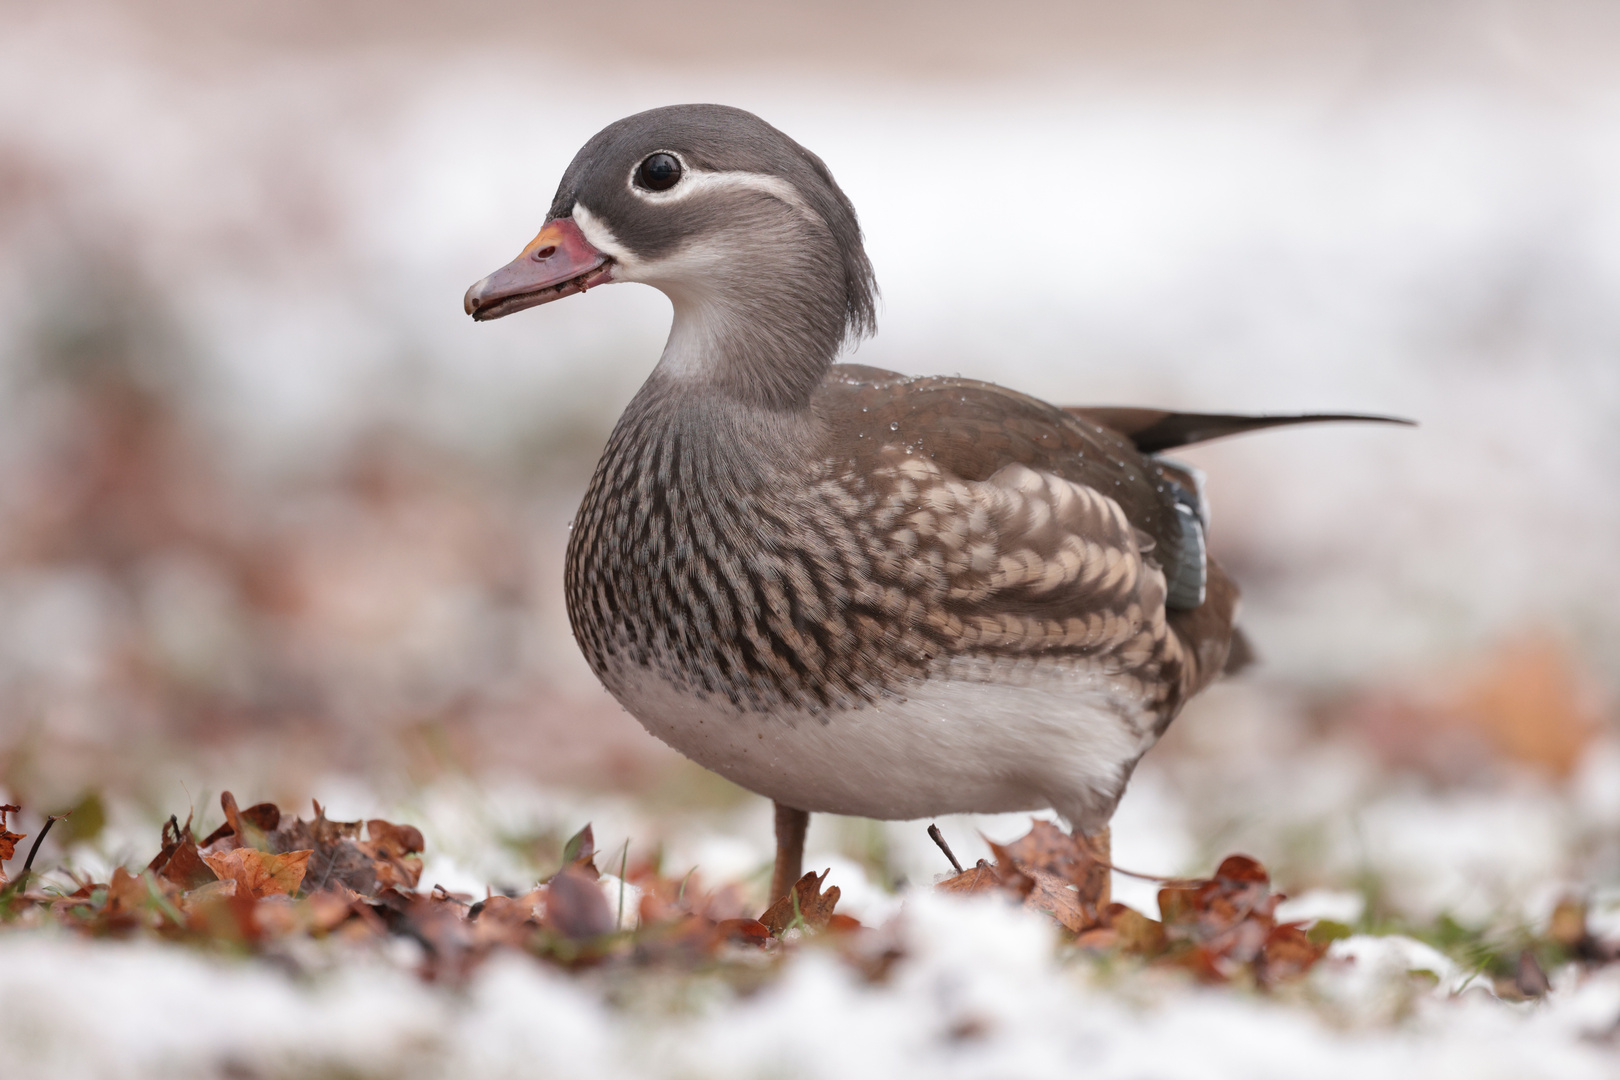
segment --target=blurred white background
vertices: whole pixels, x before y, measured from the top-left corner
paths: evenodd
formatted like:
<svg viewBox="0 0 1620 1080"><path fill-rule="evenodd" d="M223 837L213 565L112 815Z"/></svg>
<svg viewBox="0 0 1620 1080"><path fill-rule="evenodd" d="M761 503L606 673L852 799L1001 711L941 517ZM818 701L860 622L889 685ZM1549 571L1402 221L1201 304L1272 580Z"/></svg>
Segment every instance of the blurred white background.
<svg viewBox="0 0 1620 1080"><path fill-rule="evenodd" d="M533 235L570 156L599 127L634 110L674 101L717 100L753 109L823 156L859 208L883 293L880 332L858 359L906 371L970 373L1064 403L1142 403L1211 411L1363 410L1418 418L1418 430L1344 426L1259 435L1186 454L1212 473L1216 549L1240 577L1265 680L1324 691L1418 678L1511 641L1547 640L1611 688L1620 677L1620 438L1620 13L1600 3L1272 3L777 5L223 4L179 1L138 5L75 3L0 6L0 454L8 519L0 576L0 748L79 732L88 740L170 731L180 698L190 732L433 726L561 745L602 739L627 760L658 751L603 698L571 647L557 592L563 531L607 427L659 354L669 309L657 292L625 286L482 327L461 314L461 292ZM129 401L94 388L129 383L148 412L128 431ZM130 722L132 669L146 694L144 727ZM65 496L94 459L100 487Z"/></svg>

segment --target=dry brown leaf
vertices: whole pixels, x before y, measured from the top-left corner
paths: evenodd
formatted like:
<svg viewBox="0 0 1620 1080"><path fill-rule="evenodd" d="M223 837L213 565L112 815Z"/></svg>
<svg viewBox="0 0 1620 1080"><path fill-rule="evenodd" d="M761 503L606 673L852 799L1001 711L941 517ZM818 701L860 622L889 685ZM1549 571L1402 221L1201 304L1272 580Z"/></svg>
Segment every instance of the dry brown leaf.
<svg viewBox="0 0 1620 1080"><path fill-rule="evenodd" d="M182 899L189 929L209 939L247 943L257 942L260 938L260 929L255 913L258 902L236 879L223 879L186 894Z"/></svg>
<svg viewBox="0 0 1620 1080"><path fill-rule="evenodd" d="M234 879L216 879L189 891L181 897L181 909L188 911L200 904L206 904L223 898L236 896L239 883Z"/></svg>
<svg viewBox="0 0 1620 1080"><path fill-rule="evenodd" d="M552 878L546 889L544 920L546 926L572 941L583 941L607 934L615 930L615 916L596 881L580 868L571 866Z"/></svg>
<svg viewBox="0 0 1620 1080"><path fill-rule="evenodd" d="M1222 981L1248 968L1263 987L1303 976L1326 952L1326 943L1313 943L1299 924L1276 924L1274 911L1282 896L1271 893L1268 874L1257 861L1245 856L1231 856L1224 860L1213 878L1186 886L1160 890L1159 899L1168 951L1165 958L1210 981Z"/></svg>
<svg viewBox="0 0 1620 1080"><path fill-rule="evenodd" d="M764 947L772 941L773 934L766 924L759 920L737 918L724 920L714 925L715 936L720 940L729 942Z"/></svg>
<svg viewBox="0 0 1620 1080"><path fill-rule="evenodd" d="M299 920L300 913L291 897L284 895L271 895L263 898L254 905L253 913L254 925L257 935L265 937L280 937L304 929Z"/></svg>
<svg viewBox="0 0 1620 1080"><path fill-rule="evenodd" d="M1046 871L1076 886L1087 901L1094 904L1101 891L1099 876L1105 881L1108 869L1094 858L1088 842L1066 832L1051 821L1034 820L1029 834L1009 844L995 849L1000 859L1003 855L1022 867Z"/></svg>
<svg viewBox="0 0 1620 1080"><path fill-rule="evenodd" d="M1165 928L1162 924L1123 904L1113 903L1102 912L1101 922L1115 933L1118 948L1125 952L1142 956L1155 956L1162 952L1166 943Z"/></svg>
<svg viewBox="0 0 1620 1080"><path fill-rule="evenodd" d="M316 817L308 826L312 833L312 840L319 845L332 845L344 839L359 840L362 822L358 821L348 822L331 820L326 817L322 805L317 801L311 800Z"/></svg>
<svg viewBox="0 0 1620 1080"><path fill-rule="evenodd" d="M116 867L109 882L105 912L109 918L115 919L131 917L146 908L150 900L150 894L144 876L130 874L124 867Z"/></svg>
<svg viewBox="0 0 1620 1080"><path fill-rule="evenodd" d="M425 844L421 832L413 826L394 824L378 818L366 822L368 838L381 857L397 859L424 850Z"/></svg>
<svg viewBox="0 0 1620 1080"><path fill-rule="evenodd" d="M1206 942L1233 929L1246 920L1257 918L1268 921L1280 897L1270 895L1268 875L1257 861L1245 856L1233 855L1224 860L1213 878L1189 887L1169 887L1159 890L1159 901L1162 920L1171 937L1198 942Z"/></svg>
<svg viewBox="0 0 1620 1080"><path fill-rule="evenodd" d="M937 884L936 889L948 893L973 894L997 890L1002 887L1001 876L989 862L981 859L975 866Z"/></svg>
<svg viewBox="0 0 1620 1080"><path fill-rule="evenodd" d="M221 804L226 820L204 839L199 846L204 849L227 850L241 845L239 833L240 813L233 795L228 790L221 794Z"/></svg>
<svg viewBox="0 0 1620 1080"><path fill-rule="evenodd" d="M1094 914L1083 901L1078 891L1062 878L1045 870L1030 868L1021 868L1035 883L1024 901L1024 906L1050 915L1067 930L1077 933L1097 923Z"/></svg>
<svg viewBox="0 0 1620 1080"><path fill-rule="evenodd" d="M366 843L341 842L338 847L353 846L372 859L371 871L374 878L374 891L379 893L390 888L405 893L413 892L418 885L423 868L423 860L407 853L422 850L424 843L421 833L413 827L396 825L380 819L367 822L369 839Z"/></svg>
<svg viewBox="0 0 1620 1080"><path fill-rule="evenodd" d="M1313 943L1302 927L1296 924L1282 924L1271 928L1255 964L1257 979L1263 984L1273 984L1301 978L1326 954L1329 942Z"/></svg>
<svg viewBox="0 0 1620 1080"><path fill-rule="evenodd" d="M220 879L236 880L240 893L256 899L276 895L291 895L297 891L304 878L311 850L275 854L250 848L237 848L228 851L204 854L202 858Z"/></svg>
<svg viewBox="0 0 1620 1080"><path fill-rule="evenodd" d="M1097 925L1081 932L1075 938L1073 943L1078 949L1100 953L1110 953L1121 949L1121 936L1118 931L1109 926Z"/></svg>
<svg viewBox="0 0 1620 1080"><path fill-rule="evenodd" d="M987 861L981 859L973 867L939 881L934 886L937 891L951 893L970 895L995 889L998 883L994 870Z"/></svg>
<svg viewBox="0 0 1620 1080"><path fill-rule="evenodd" d="M800 926L810 930L820 930L826 928L841 892L835 885L822 892L821 887L829 871L823 871L819 878L814 872L808 873L797 882L787 896L779 897L758 920L774 935L778 936L791 927Z"/></svg>
<svg viewBox="0 0 1620 1080"><path fill-rule="evenodd" d="M0 806L0 886L4 886L8 880L4 871L3 862L14 858L16 842L26 838L27 834L17 834L7 830L7 814L20 813L21 806L7 804Z"/></svg>
<svg viewBox="0 0 1620 1080"><path fill-rule="evenodd" d="M408 867L389 867L386 882L379 882L379 858L372 846L359 841L362 823L333 821L326 818L321 803L314 802L315 819L307 822L292 816L282 816L275 831L266 836L270 849L279 853L308 849L312 851L306 875L305 888L311 892L327 889L345 888L366 896L374 896L383 889L406 882L413 889L415 882ZM415 872L420 875L420 864L416 863Z"/></svg>
<svg viewBox="0 0 1620 1080"><path fill-rule="evenodd" d="M1034 890L1035 882L1034 877L1020 869L1016 864L998 857L997 864L992 864L982 859L972 868L938 883L935 888L944 892L968 894L992 892L1001 892L1013 899L1022 901Z"/></svg>
<svg viewBox="0 0 1620 1080"><path fill-rule="evenodd" d="M379 858L374 860L373 867L377 890L395 889L405 892L413 891L418 885L423 868L422 859L414 857L404 858ZM362 845L362 851L368 845Z"/></svg>
<svg viewBox="0 0 1620 1080"><path fill-rule="evenodd" d="M174 884L183 890L192 890L218 880L218 876L203 859L195 843L191 839L188 831L184 839L169 853L160 866L149 868L160 877Z"/></svg>
<svg viewBox="0 0 1620 1080"><path fill-rule="evenodd" d="M1558 901L1551 917L1548 936L1567 949L1577 948L1588 936L1586 903L1571 897L1566 897Z"/></svg>
<svg viewBox="0 0 1620 1080"><path fill-rule="evenodd" d="M510 897L502 895L492 895L479 904L476 919L480 921L486 920L510 924L537 921L542 917L545 894L543 890L537 889L519 897Z"/></svg>
<svg viewBox="0 0 1620 1080"><path fill-rule="evenodd" d="M0 864L14 857L16 842L26 838L27 834L18 834L7 831L0 830ZM3 865L0 865L0 886L6 885L8 881Z"/></svg>
<svg viewBox="0 0 1620 1080"><path fill-rule="evenodd" d="M312 854L307 874L308 887L312 890L343 888L364 896L374 896L379 890L376 867L378 862L352 840L341 839L334 842L319 844Z"/></svg>
<svg viewBox="0 0 1620 1080"><path fill-rule="evenodd" d="M275 831L282 815L275 803L266 802L251 806L239 812L239 820L246 825L264 832Z"/></svg>
<svg viewBox="0 0 1620 1080"><path fill-rule="evenodd" d="M352 903L333 891L318 891L299 901L311 932L318 934L330 933L353 915Z"/></svg>
<svg viewBox="0 0 1620 1080"><path fill-rule="evenodd" d="M266 837L279 826L282 816L276 804L267 802L253 805L244 810L239 808L232 792L226 791L221 793L221 804L226 821L200 843L199 848L222 850L238 847L251 847L263 850L271 850Z"/></svg>
<svg viewBox="0 0 1620 1080"><path fill-rule="evenodd" d="M481 947L499 944L506 944L521 947L539 926L543 917L544 891L538 889L520 897L490 896L469 911L474 944Z"/></svg>
<svg viewBox="0 0 1620 1080"><path fill-rule="evenodd" d="M420 974L430 980L462 981L491 950L515 947L568 966L595 964L617 956L680 970L727 961L726 944L751 944L780 953L777 936L794 927L833 933L827 940L839 957L870 980L881 980L902 954L895 938L835 912L840 890L825 886L827 874L807 874L758 920L741 917L742 889L735 883L707 892L693 874L666 880L655 862L642 861L626 871L641 893L640 925L622 936L593 866L594 843L588 826L569 842L566 866L548 884L522 897L493 896L473 906L437 887L429 894L418 892L420 832L379 819L366 824L368 840L359 841L360 823L328 822L318 802L313 823L271 813L271 803L244 811L222 799L235 826L211 850L199 851L189 829L170 819L149 873L136 876L120 868L106 887L84 881L73 895L32 900L85 932L102 933L142 929L236 943L249 949L293 935L332 935L343 941L374 942L390 934L410 936L426 948ZM996 860L940 884L945 891L992 893L1043 911L1075 935L1076 946L1172 963L1213 982L1248 972L1262 988L1303 974L1323 953L1297 925L1276 925L1269 879L1260 864L1241 855L1226 859L1211 879L1163 890L1164 925L1118 904L1094 906L1069 878L1087 879L1097 865L1080 842L1043 822L1019 841L994 848ZM1592 964L1615 959L1612 948L1591 941L1576 905L1553 920L1569 952ZM309 875L323 857L329 871L343 863L363 864L375 895L363 896L340 879L317 883ZM260 829L269 851L236 842ZM302 885L313 895L293 900Z"/></svg>
<svg viewBox="0 0 1620 1080"><path fill-rule="evenodd" d="M403 913L404 924L410 927L410 934L427 947L428 953L422 974L433 981L459 981L467 975L475 958L472 952L475 945L474 931L461 904L418 894L412 898Z"/></svg>

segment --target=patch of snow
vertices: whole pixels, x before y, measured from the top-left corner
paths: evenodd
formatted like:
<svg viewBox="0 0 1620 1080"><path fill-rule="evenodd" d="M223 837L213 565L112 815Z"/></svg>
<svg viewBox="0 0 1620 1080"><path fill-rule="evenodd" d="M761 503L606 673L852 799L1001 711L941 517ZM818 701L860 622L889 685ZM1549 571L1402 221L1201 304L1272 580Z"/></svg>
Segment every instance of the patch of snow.
<svg viewBox="0 0 1620 1080"><path fill-rule="evenodd" d="M1311 922L1326 920L1346 924L1354 924L1360 919L1365 909L1366 901L1362 894L1345 890L1323 889L1311 889L1297 897L1291 897L1280 904L1274 913L1280 922Z"/></svg>
<svg viewBox="0 0 1620 1080"><path fill-rule="evenodd" d="M346 962L302 976L274 963L215 957L153 942L88 941L60 933L12 932L0 937L6 993L0 1017L8 1080L189 1080L237 1070L273 1079L328 1073L419 1080L442 1077L580 1077L840 1080L925 1075L949 1079L999 1076L1138 1080L1142 1077L1361 1080L1365 1077L1488 1080L1598 1080L1614 1075L1609 1039L1620 1016L1620 971L1560 976L1547 1000L1533 1007L1507 1005L1466 984L1466 976L1441 955L1412 939L1355 937L1336 943L1303 998L1203 988L1158 970L1104 972L1061 957L1050 921L998 899L949 897L922 890L909 894L892 927L906 953L883 983L869 985L828 950L808 942L787 959L781 976L750 997L698 981L675 1006L607 1001L599 980L566 975L520 954L496 955L463 990L425 985L409 972L416 954Z"/></svg>

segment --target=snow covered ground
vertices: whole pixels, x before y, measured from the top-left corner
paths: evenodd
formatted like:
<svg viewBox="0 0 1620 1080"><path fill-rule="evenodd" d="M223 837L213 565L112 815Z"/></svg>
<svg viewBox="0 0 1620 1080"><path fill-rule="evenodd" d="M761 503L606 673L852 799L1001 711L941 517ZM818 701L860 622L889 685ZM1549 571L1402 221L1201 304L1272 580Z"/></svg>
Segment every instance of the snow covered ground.
<svg viewBox="0 0 1620 1080"><path fill-rule="evenodd" d="M1405 938L1353 938L1339 943L1305 986L1276 999L1202 989L1148 972L1111 975L1054 959L1053 928L1040 917L993 901L952 900L923 892L910 897L898 917L907 954L884 985L872 987L827 954L809 949L789 960L780 978L748 998L704 981L646 990L651 1001L608 1005L597 982L565 976L518 955L494 959L464 988L451 991L422 984L398 962L351 962L314 975L292 975L279 966L197 956L159 945L15 935L0 937L6 992L0 1023L7 1075L18 1080L186 1080L193 1077L453 1077L778 1078L987 1077L1216 1078L1455 1078L1459 1080L1600 1080L1617 1076L1615 1026L1620 1014L1620 969L1562 983L1541 1003L1516 1005L1495 1001L1481 988L1452 992L1461 982L1444 958Z"/></svg>
<svg viewBox="0 0 1620 1080"><path fill-rule="evenodd" d="M153 941L87 940L57 929L0 932L0 1033L9 1077L623 1077L951 1077L1266 1078L1319 1077L1596 1078L1620 1076L1620 967L1553 969L1548 996L1532 1003L1498 1000L1489 977L1428 945L1386 929L1338 940L1306 981L1269 992L1199 985L1175 970L1089 960L1062 946L1050 920L996 899L942 897L927 887L948 869L919 824L815 819L808 860L844 892L839 908L891 937L904 956L876 983L815 942L803 942L757 990L699 972L561 971L524 954L497 954L463 986L432 985L419 979L420 946L398 938L382 950L307 940L258 960L232 959ZM1516 785L1447 791L1381 779L1351 745L1318 742L1265 763L1277 781L1214 797L1231 780L1182 781L1197 760L1187 751L1145 765L1115 821L1115 859L1141 871L1208 873L1207 851L1242 850L1272 861L1276 888L1299 890L1281 916L1363 923L1375 895L1386 919L1422 927L1447 914L1499 940L1542 928L1562 895L1589 896L1594 931L1620 936L1620 892L1612 887L1620 813L1620 746L1594 744L1574 784L1554 785L1521 776ZM672 813L626 797L447 778L402 800L382 799L355 780L334 776L314 783L335 817L382 815L420 825L428 840L423 881L483 896L485 887L527 888L536 874L532 837L563 835L593 820L611 903L617 854L661 844L666 875L698 866L708 881L740 880L759 890L771 851L764 801ZM105 836L68 861L93 876L152 847L157 821L130 807L115 807ZM964 862L987 854L983 838L1008 841L1028 828L1026 815L942 820L942 827ZM1116 896L1154 914L1152 885L1116 874ZM1235 826L1218 812L1237 800L1249 811ZM1301 847L1298 836L1315 828L1327 839ZM1202 759L1194 772L1236 768Z"/></svg>
<svg viewBox="0 0 1620 1080"><path fill-rule="evenodd" d="M875 984L826 949L804 941L757 990L706 972L563 972L526 954L496 955L462 987L422 982L419 946L399 938L380 949L306 940L251 960L150 940L90 940L62 930L0 928L0 1038L7 1078L576 1076L773 1078L882 1076L1198 1078L1342 1077L1576 1078L1620 1076L1620 968L1553 967L1550 993L1535 1002L1500 1001L1486 972L1399 931L1431 932L1446 919L1498 949L1544 929L1560 898L1585 897L1597 936L1620 939L1620 741L1594 734L1565 779L1512 762L1459 783L1380 761L1377 745L1354 731L1320 731L1280 688L1254 678L1222 687L1180 717L1173 738L1143 762L1114 822L1113 857L1126 868L1163 875L1203 875L1234 850L1260 857L1289 899L1281 918L1345 922L1364 931L1337 943L1304 983L1269 991L1199 986L1179 972L1076 957L1045 918L995 900L942 897L928 889L948 868L919 823L880 823L820 816L813 821L807 862L841 889L840 910L893 937L904 956ZM709 882L738 881L759 894L771 855L769 809L763 800L714 787L673 801L653 791L598 792L448 771L417 787L331 772L302 779L335 819L378 816L419 826L427 839L422 883L482 897L487 889L522 891L554 867L558 840L592 821L610 904L617 903L616 865L659 848L668 878L697 867ZM180 760L137 800L112 795L101 835L63 850L52 841L41 864L105 879L113 867L144 865L165 815L195 808L203 831L218 818L202 785L226 781L248 800L277 785L278 759L256 760L250 748L233 761ZM1024 814L941 820L949 843L966 863L1026 831ZM1154 914L1155 885L1116 874L1115 897ZM40 817L25 811L12 828L34 834Z"/></svg>

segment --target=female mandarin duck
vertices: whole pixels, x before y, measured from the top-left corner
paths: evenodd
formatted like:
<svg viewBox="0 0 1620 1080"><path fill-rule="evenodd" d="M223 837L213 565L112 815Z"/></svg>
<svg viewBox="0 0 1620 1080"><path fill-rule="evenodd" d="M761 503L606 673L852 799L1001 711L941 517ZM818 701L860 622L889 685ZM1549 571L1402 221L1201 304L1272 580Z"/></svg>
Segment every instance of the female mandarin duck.
<svg viewBox="0 0 1620 1080"><path fill-rule="evenodd" d="M1135 409L1063 409L991 384L956 377L911 377L833 361L844 346L874 329L876 288L853 207L819 158L751 113L712 104L653 109L613 123L583 146L565 173L541 231L517 259L470 288L464 306L476 320L494 319L612 282L644 282L673 302L673 326L659 363L614 428L575 520L566 559L567 604L577 642L603 685L654 735L697 762L776 802L778 853L771 895L781 896L798 876L809 811L892 819L1052 808L1084 835L1103 831L1136 764L1190 698L1217 677L1242 648L1234 623L1237 588L1205 551L1205 518L1195 477L1156 452L1238 431L1328 417L1227 417Z"/></svg>

